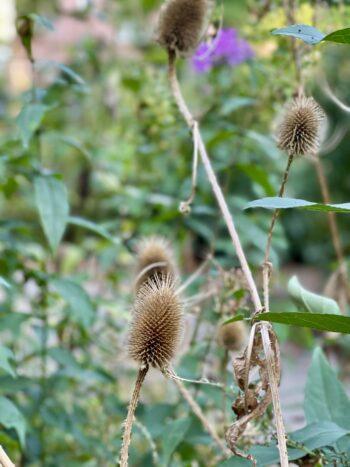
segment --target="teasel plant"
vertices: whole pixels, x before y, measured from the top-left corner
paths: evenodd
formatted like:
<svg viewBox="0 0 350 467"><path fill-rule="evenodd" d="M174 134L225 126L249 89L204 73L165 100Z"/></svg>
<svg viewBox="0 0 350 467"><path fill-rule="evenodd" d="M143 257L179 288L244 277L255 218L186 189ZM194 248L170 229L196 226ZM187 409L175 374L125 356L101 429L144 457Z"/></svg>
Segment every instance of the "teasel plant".
<svg viewBox="0 0 350 467"><path fill-rule="evenodd" d="M209 3L205 0L186 1L186 8L183 7L184 0L170 0L165 3L160 16L158 28L158 42L166 50L168 57L168 74L170 86L174 99L181 114L192 133L194 144L197 148L207 176L227 227L248 286L254 307L254 315L261 314L264 310L259 293L237 232L234 220L231 214L211 163L199 128L199 124L191 113L182 93L176 70L176 61L178 57L188 54L199 41L205 26L210 8ZM262 321L260 325L254 325L252 330L253 336L250 340L254 343L255 332L258 328L261 336L267 375L268 375L268 388L265 384L266 392L272 399L276 424L280 460L282 467L288 466L288 457L286 445L286 438L278 387L280 376L279 354L277 340L270 324ZM226 438L229 447L233 453L238 454L235 446L236 438L231 438L229 429ZM196 42L192 40L186 41L182 39L187 37L196 38Z"/></svg>
<svg viewBox="0 0 350 467"><path fill-rule="evenodd" d="M327 212L327 216L330 234L337 263L337 269L328 282L325 288L326 295L335 295L341 309L344 314L346 311L346 307L350 302L350 291L348 270L343 247L335 212ZM309 159L313 165L317 179L321 194L323 203L328 204L332 203L329 184L324 166L322 155L324 142L321 138L325 136L326 125L324 124L318 136L317 143L309 155ZM303 68L303 59L307 49L303 43L297 42L294 37L292 40L292 57L295 69L295 79L300 92L303 92L304 87L305 75ZM347 106L334 94L325 78L320 83L321 89L339 108L348 113L350 112L350 107ZM284 0L284 7L288 24L294 24L295 22L297 4L296 0ZM317 25L319 1L314 4L313 26ZM339 141L339 138L335 137L335 142ZM337 293L335 294L333 289L337 289Z"/></svg>
<svg viewBox="0 0 350 467"><path fill-rule="evenodd" d="M135 299L133 316L129 336L129 354L140 365L134 389L129 405L128 412L124 425L123 441L120 456L120 465L123 467L128 465L128 454L134 417L143 383L150 366L157 368L162 372L164 376L173 380L182 396L186 401L194 414L198 418L217 446L224 457L229 457L229 451L204 413L199 405L184 385L183 381L188 381L192 383L214 384L207 381L185 380L177 376L171 365L171 360L175 357L182 334L183 311L185 302L181 297L184 289L197 278L203 269L202 265L183 286L179 286L179 275L174 252L169 241L159 235L141 239L136 248L135 289Z"/></svg>

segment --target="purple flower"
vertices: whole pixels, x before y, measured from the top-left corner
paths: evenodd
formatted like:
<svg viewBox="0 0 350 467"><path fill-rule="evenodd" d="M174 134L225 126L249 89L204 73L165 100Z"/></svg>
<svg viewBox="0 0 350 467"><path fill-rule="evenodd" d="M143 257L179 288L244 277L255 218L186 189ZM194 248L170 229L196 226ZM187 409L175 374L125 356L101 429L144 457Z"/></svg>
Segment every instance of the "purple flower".
<svg viewBox="0 0 350 467"><path fill-rule="evenodd" d="M236 30L232 28L227 28L219 31L218 36L214 39L212 43L208 43L204 42L199 45L192 59L192 64L197 73L203 73L207 72L215 66L223 63L232 66L236 66L254 56L254 53L250 45L245 40L240 38Z"/></svg>

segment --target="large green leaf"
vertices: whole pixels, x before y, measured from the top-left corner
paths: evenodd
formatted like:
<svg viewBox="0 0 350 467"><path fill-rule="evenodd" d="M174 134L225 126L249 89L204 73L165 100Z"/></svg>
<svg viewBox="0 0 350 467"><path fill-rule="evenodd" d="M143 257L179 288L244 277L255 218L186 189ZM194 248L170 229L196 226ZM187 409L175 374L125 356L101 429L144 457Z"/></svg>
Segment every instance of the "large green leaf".
<svg viewBox="0 0 350 467"><path fill-rule="evenodd" d="M303 288L299 282L298 278L294 275L290 280L288 284L288 291L291 296L299 308L305 311L313 313L341 314L338 304L332 299L318 295Z"/></svg>
<svg viewBox="0 0 350 467"><path fill-rule="evenodd" d="M22 142L25 149L27 149L29 145L31 139L35 132L39 128L46 111L47 111L48 107L42 104L36 103L29 103L24 106L18 116L16 120Z"/></svg>
<svg viewBox="0 0 350 467"><path fill-rule="evenodd" d="M9 429L13 429L16 431L21 444L24 448L25 444L25 440L26 426L25 418L15 405L8 398L0 396L0 424Z"/></svg>
<svg viewBox="0 0 350 467"><path fill-rule="evenodd" d="M14 356L13 352L9 348L2 346L0 346L0 368L9 374L13 377L16 377L16 374L10 363L10 360L14 360Z"/></svg>
<svg viewBox="0 0 350 467"><path fill-rule="evenodd" d="M176 448L185 437L191 423L191 419L187 416L186 418L180 419L167 423L164 428L164 432L162 438L162 450L161 465L165 467L168 465L172 455Z"/></svg>
<svg viewBox="0 0 350 467"><path fill-rule="evenodd" d="M335 31L327 35L322 39L325 41L335 42L337 43L350 44L350 28L346 28L344 29Z"/></svg>
<svg viewBox="0 0 350 467"><path fill-rule="evenodd" d="M267 321L269 322L309 328L317 330L350 334L350 317L338 315L330 314L303 313L301 312L288 312L280 313L271 312L267 313L263 313L254 318L258 321Z"/></svg>
<svg viewBox="0 0 350 467"><path fill-rule="evenodd" d="M350 213L350 203L332 204L323 204L311 202L305 200L283 197L267 197L249 202L245 209L253 208L278 209L290 209L297 208L301 209L314 211L329 212Z"/></svg>
<svg viewBox="0 0 350 467"><path fill-rule="evenodd" d="M316 348L313 354L312 363L308 373L308 377L305 392L305 400L304 405L305 415L308 423L320 422L326 420L334 422L344 429L350 430L350 400L341 384L338 380L336 372L332 369L320 348Z"/></svg>
<svg viewBox="0 0 350 467"><path fill-rule="evenodd" d="M325 34L320 31L312 26L301 24L296 24L286 27L276 29L271 33L274 35L279 35L290 36L302 40L306 43L310 45L314 45L319 43L325 38Z"/></svg>
<svg viewBox="0 0 350 467"><path fill-rule="evenodd" d="M40 216L40 220L48 242L53 252L56 251L64 233L68 219L69 211L69 207L67 193L65 185L59 180L51 176L37 176L34 181L35 195L36 205Z"/></svg>
<svg viewBox="0 0 350 467"><path fill-rule="evenodd" d="M70 280L64 279L55 279L51 281L52 285L61 296L69 305L73 320L85 328L89 328L91 325L95 314L93 305L88 295L80 285Z"/></svg>

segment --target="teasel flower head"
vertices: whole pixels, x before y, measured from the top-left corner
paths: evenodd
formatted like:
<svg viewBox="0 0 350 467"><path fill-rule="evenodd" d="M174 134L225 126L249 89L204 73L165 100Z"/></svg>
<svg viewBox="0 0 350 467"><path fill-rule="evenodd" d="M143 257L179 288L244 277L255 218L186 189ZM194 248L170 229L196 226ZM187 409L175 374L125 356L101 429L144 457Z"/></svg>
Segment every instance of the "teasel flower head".
<svg viewBox="0 0 350 467"><path fill-rule="evenodd" d="M247 327L243 321L236 321L228 324L224 324L219 327L217 339L220 346L232 351L237 351L242 349L246 343L247 339Z"/></svg>
<svg viewBox="0 0 350 467"><path fill-rule="evenodd" d="M322 139L326 119L326 115L321 107L312 97L307 97L302 95L295 98L292 102L288 104L278 126L277 135L279 148L285 151L290 155L314 155L318 152Z"/></svg>
<svg viewBox="0 0 350 467"><path fill-rule="evenodd" d="M172 275L162 276L163 277L156 276L144 283L138 292L135 301L133 317L129 338L129 352L131 357L142 365L157 367L161 369L165 368L175 355L177 350L180 339L182 327L182 304L176 292L176 284Z"/></svg>
<svg viewBox="0 0 350 467"><path fill-rule="evenodd" d="M188 55L196 49L204 33L211 6L211 0L166 0L161 10L158 25L156 36L157 42L169 52L173 52L180 56L184 56Z"/></svg>
<svg viewBox="0 0 350 467"><path fill-rule="evenodd" d="M164 276L173 277L174 281L177 280L178 275L174 252L170 243L164 237L158 236L145 237L140 241L136 248L137 259L136 270L135 291L137 292L144 283L157 276L159 277Z"/></svg>

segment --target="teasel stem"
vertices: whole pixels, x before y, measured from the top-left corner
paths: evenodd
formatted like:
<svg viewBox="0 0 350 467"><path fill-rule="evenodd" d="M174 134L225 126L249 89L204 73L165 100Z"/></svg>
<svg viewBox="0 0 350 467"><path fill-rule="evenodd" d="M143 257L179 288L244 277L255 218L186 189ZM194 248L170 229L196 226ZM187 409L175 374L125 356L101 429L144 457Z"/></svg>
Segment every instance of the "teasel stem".
<svg viewBox="0 0 350 467"><path fill-rule="evenodd" d="M132 428L134 420L134 415L138 404L141 388L149 368L148 364L139 369L132 396L129 404L127 416L124 423L124 429L122 445L120 453L120 459L119 463L120 467L127 467L128 463L129 447L131 439Z"/></svg>
<svg viewBox="0 0 350 467"><path fill-rule="evenodd" d="M168 51L169 62L168 75L173 96L179 109L191 131L198 131L198 146L200 155L209 181L221 211L242 269L245 276L252 299L254 305L255 313L261 313L263 309L259 294L237 232L235 226L234 222L210 161L199 128L187 105L182 94L180 86L177 78L176 67L176 57L173 51ZM268 323L262 322L261 327L261 332L264 351L267 362L269 379L276 422L278 445L281 467L288 467L288 457L286 443L286 438L282 414L278 388L278 381L271 360L273 356L269 334L271 327Z"/></svg>
<svg viewBox="0 0 350 467"><path fill-rule="evenodd" d="M332 241L339 267L339 273L346 295L348 301L349 299L348 272L339 231L336 217L334 212L328 212L327 215ZM330 204L331 200L329 187L322 162L318 154L315 154L312 159L316 172L322 196L324 204ZM342 305L342 311L345 312L345 307Z"/></svg>
<svg viewBox="0 0 350 467"><path fill-rule="evenodd" d="M9 457L4 450L0 444L0 465L2 465L2 467L15 467L15 464L11 461Z"/></svg>
<svg viewBox="0 0 350 467"><path fill-rule="evenodd" d="M265 311L269 312L269 285L272 266L270 262L270 253L273 234L276 223L280 213L280 209L276 209L273 214L270 225L265 252L263 266L262 264L263 272L263 282L264 304ZM278 197L283 197L285 192L287 182L289 177L290 171L291 166L294 159L294 154L290 154L288 158L286 169L285 169L281 185L279 190Z"/></svg>
<svg viewBox="0 0 350 467"><path fill-rule="evenodd" d="M193 155L192 176L191 189L191 193L188 199L180 203L179 209L181 213L185 214L189 214L191 210L191 206L195 197L196 193L197 184L198 166L198 131L193 131ZM193 125L197 125L196 121Z"/></svg>
<svg viewBox="0 0 350 467"><path fill-rule="evenodd" d="M224 453L225 457L230 457L231 452L225 445L218 435L214 427L210 423L204 414L201 408L184 385L182 381L178 379L174 379L174 381L179 390L181 394L188 404L193 412L200 421L204 427L205 431L207 431L221 451Z"/></svg>

